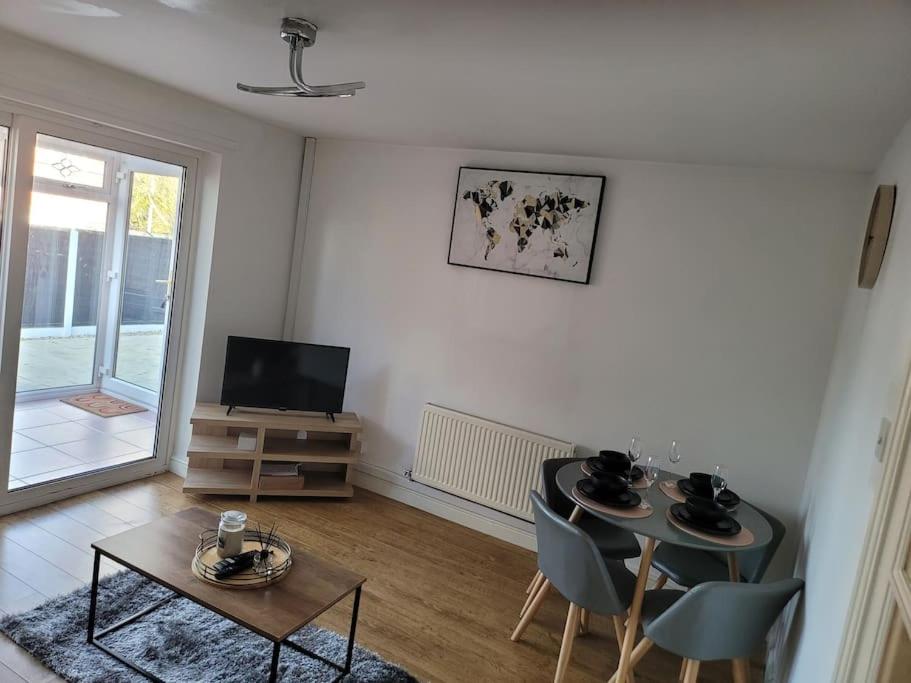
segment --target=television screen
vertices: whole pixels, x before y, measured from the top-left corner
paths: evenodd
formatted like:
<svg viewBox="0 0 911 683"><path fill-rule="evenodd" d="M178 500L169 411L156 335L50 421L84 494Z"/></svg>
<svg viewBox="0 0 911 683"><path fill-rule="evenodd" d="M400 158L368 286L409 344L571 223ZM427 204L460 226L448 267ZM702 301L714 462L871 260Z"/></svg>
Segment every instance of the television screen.
<svg viewBox="0 0 911 683"><path fill-rule="evenodd" d="M227 342L225 368L221 399L222 405L333 413L342 412L350 348L229 336Z"/></svg>

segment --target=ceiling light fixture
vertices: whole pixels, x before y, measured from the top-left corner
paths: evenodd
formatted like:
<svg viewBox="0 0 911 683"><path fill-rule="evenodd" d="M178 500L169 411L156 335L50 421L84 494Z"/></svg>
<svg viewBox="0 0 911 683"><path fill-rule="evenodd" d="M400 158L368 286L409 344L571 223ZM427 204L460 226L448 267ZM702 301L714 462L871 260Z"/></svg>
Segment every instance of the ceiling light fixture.
<svg viewBox="0 0 911 683"><path fill-rule="evenodd" d="M300 97L349 97L354 95L358 89L364 88L366 84L362 81L329 85L308 85L302 78L302 53L304 48L311 47L315 42L318 27L310 21L300 18L287 17L282 20L281 38L289 44L290 53L289 66L293 86L252 86L237 82L237 88L242 91L266 95Z"/></svg>

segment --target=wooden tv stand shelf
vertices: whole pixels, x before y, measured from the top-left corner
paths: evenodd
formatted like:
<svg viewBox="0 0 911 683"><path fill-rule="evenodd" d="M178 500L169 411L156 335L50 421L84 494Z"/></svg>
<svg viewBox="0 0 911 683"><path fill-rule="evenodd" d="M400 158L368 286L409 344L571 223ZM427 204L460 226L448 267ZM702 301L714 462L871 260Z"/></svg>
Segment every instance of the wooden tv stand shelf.
<svg viewBox="0 0 911 683"><path fill-rule="evenodd" d="M286 414L278 412L245 411L235 408L229 416L225 405L199 403L191 416L193 432L187 454L189 463L183 491L211 494L248 495L253 503L261 495L329 497L352 497L353 488L350 482L361 448L361 422L355 413L336 413L334 422L323 414ZM263 471L280 462L286 467L297 465L301 473L297 476L269 476Z"/></svg>

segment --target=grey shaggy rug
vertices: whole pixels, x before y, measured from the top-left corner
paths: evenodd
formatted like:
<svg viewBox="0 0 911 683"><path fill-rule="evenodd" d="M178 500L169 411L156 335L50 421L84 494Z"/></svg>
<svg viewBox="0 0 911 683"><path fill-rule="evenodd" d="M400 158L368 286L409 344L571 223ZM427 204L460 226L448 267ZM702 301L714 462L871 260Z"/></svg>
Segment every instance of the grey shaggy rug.
<svg viewBox="0 0 911 683"><path fill-rule="evenodd" d="M154 612L103 638L102 642L121 655L131 658L149 671L169 682L182 683L266 681L271 660L272 644L265 639L183 598L175 598ZM75 683L134 683L147 680L86 641L90 589L85 587L67 595L57 597L26 613L5 617L0 623L0 630L62 677ZM125 571L105 578L100 583L96 629L102 629L169 595L167 590L132 572ZM355 647L351 673L343 680L347 683L412 683L416 680L405 671L363 648ZM286 646L281 652L279 681L331 681L338 672ZM291 638L303 646L333 661L344 662L348 637L314 626L308 626Z"/></svg>

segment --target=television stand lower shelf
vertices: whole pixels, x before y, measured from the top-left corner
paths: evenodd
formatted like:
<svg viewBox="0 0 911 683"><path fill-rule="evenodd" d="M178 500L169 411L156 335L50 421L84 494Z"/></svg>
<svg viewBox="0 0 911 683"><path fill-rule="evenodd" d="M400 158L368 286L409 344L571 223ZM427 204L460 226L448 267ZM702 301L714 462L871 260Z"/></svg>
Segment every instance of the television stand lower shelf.
<svg viewBox="0 0 911 683"><path fill-rule="evenodd" d="M196 407L191 418L193 432L188 450L188 469L183 488L184 492L206 494L245 495L255 502L259 496L351 497L353 493L351 481L361 448L361 422L355 413L337 413L333 421L323 414L287 413L234 409L228 416L226 406L201 402Z"/></svg>

